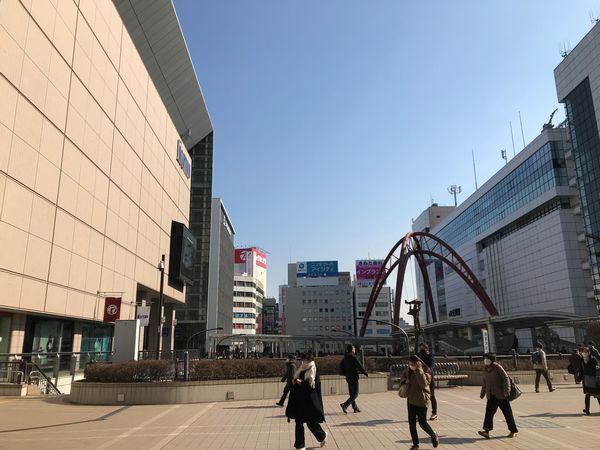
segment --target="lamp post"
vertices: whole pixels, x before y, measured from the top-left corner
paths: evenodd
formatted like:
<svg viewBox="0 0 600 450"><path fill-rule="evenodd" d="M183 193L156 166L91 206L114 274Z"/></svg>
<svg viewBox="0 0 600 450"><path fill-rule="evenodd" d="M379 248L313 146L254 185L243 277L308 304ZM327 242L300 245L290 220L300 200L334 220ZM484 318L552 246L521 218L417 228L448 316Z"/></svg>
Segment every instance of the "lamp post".
<svg viewBox="0 0 600 450"><path fill-rule="evenodd" d="M162 313L163 305L164 277L165 261L165 256L166 255L162 254L161 259L157 267L160 273L160 289L159 293L158 316L157 338L156 345L156 350L157 360L161 359L160 358L160 346L162 334L163 317Z"/></svg>
<svg viewBox="0 0 600 450"><path fill-rule="evenodd" d="M196 336L200 334L205 332L219 330L223 330L223 327L215 327L217 328L212 328L200 330L200 331L193 334L187 339L186 345L186 349L190 349L190 341Z"/></svg>
<svg viewBox="0 0 600 450"><path fill-rule="evenodd" d="M406 339L407 343L407 351L410 355L410 339L407 333L402 328L395 324L391 322L374 319L369 319L366 321L370 321L391 326L397 330L397 332L391 334L394 335L403 334Z"/></svg>

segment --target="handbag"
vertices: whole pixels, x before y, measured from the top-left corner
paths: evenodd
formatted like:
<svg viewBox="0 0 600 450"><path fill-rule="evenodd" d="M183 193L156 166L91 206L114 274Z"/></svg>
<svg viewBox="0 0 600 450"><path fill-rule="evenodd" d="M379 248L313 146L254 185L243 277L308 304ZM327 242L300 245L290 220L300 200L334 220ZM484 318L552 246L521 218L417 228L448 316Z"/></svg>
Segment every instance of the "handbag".
<svg viewBox="0 0 600 450"><path fill-rule="evenodd" d="M407 381L402 383L401 382L398 393L399 397L403 398L407 398L408 394L409 383Z"/></svg>
<svg viewBox="0 0 600 450"><path fill-rule="evenodd" d="M508 397L508 401L511 402L516 399L522 394L521 390L517 387L512 378L509 377L509 381L511 385L510 392Z"/></svg>

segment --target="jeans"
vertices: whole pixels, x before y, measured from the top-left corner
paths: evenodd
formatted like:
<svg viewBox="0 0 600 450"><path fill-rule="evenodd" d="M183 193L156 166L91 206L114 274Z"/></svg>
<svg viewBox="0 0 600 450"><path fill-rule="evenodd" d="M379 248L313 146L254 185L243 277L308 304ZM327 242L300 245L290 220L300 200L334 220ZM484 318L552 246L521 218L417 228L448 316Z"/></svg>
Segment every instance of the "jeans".
<svg viewBox="0 0 600 450"><path fill-rule="evenodd" d="M358 379L352 380L347 379L348 388L349 392L349 398L343 403L346 408L351 405L352 405L353 410L357 411L358 407L356 402L359 392L359 383Z"/></svg>
<svg viewBox="0 0 600 450"><path fill-rule="evenodd" d="M536 374L535 383L535 390L538 391L539 387L540 377L543 375L547 383L548 389L550 390L552 389L552 385L551 381L549 377L549 374L547 369L535 369Z"/></svg>
<svg viewBox="0 0 600 450"><path fill-rule="evenodd" d="M284 403L291 388L291 384L287 383L286 384L283 393L283 394L279 402L281 404L283 404Z"/></svg>
<svg viewBox="0 0 600 450"><path fill-rule="evenodd" d="M295 425L295 441L294 446L297 450L305 447L304 423L300 420L296 420ZM315 422L307 422L306 424L309 429L318 441L321 442L326 438L326 434L319 423Z"/></svg>
<svg viewBox="0 0 600 450"><path fill-rule="evenodd" d="M504 416L510 432L518 432L510 403L507 399L498 399L492 395L487 401L485 416L483 427L484 431L489 431L493 430L493 418L499 406Z"/></svg>
<svg viewBox="0 0 600 450"><path fill-rule="evenodd" d="M432 410L432 415L438 414L437 413L437 401L435 395L435 383L433 378L429 386L430 390L430 398Z"/></svg>
<svg viewBox="0 0 600 450"><path fill-rule="evenodd" d="M430 426L427 421L427 408L414 405L407 403L409 427L413 445L419 445L419 440L417 431L416 426L417 421L418 421L420 428L426 432L429 436L434 437L434 431Z"/></svg>
<svg viewBox="0 0 600 450"><path fill-rule="evenodd" d="M585 394L585 410L588 411L589 411L590 405L590 398L593 396L590 394ZM600 398L597 398L599 405L600 403Z"/></svg>

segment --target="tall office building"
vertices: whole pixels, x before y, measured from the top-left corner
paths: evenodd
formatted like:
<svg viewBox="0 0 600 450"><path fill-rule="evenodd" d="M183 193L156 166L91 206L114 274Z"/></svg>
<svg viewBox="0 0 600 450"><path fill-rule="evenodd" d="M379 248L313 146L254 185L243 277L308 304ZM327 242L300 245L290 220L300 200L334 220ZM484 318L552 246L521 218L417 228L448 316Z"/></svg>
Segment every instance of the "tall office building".
<svg viewBox="0 0 600 450"><path fill-rule="evenodd" d="M285 303L285 312L286 334L315 336L319 334L337 336L354 335L353 316L353 298L349 272L338 272L338 261L308 261L288 264L288 285L280 287L284 291ZM337 352L342 350L342 343L326 343L325 351Z"/></svg>
<svg viewBox="0 0 600 450"><path fill-rule="evenodd" d="M354 285L355 329L360 330L373 286L374 282L384 261L367 259L367 260L356 260L356 271ZM381 336L390 337L392 333L392 328L389 324L392 320L392 289L388 286L383 286L380 292L373 309L365 331L365 336L370 337L374 337ZM377 348L373 345L368 345L364 348L369 351L383 352L387 351L385 345Z"/></svg>
<svg viewBox="0 0 600 450"><path fill-rule="evenodd" d="M235 275L234 280L233 330L233 334L263 334L263 301L266 292L267 272L267 260L266 253L258 247L250 247L248 248L237 248L235 252L234 269Z"/></svg>
<svg viewBox="0 0 600 450"><path fill-rule="evenodd" d="M263 300L262 319L263 324L262 327L262 334L270 334L272 335L279 334L279 326L278 322L279 316L279 306L276 298L268 297Z"/></svg>
<svg viewBox="0 0 600 450"><path fill-rule="evenodd" d="M570 133L571 147L576 169L576 183L581 203L581 214L584 226L583 232L588 251L594 290L592 291L599 309L600 307L600 182L600 138L599 131L600 109L600 74L597 69L597 62L600 55L600 23L596 23L590 31L561 62L554 71L558 100L565 104Z"/></svg>
<svg viewBox="0 0 600 450"><path fill-rule="evenodd" d="M481 327L487 327L499 350L507 350L513 342L510 338L516 334L521 350L532 349L536 338L536 328L553 321L586 317L595 312L595 303L590 278L590 269L583 242L583 228L567 128L563 125L556 128L547 125L537 137L457 208L448 209L439 215L439 208L429 208L413 223L413 231L427 230L447 242L462 258L479 279L498 310L500 315L491 318L461 277L440 261L430 257L426 260L438 323L432 323L430 306L425 302L421 311L421 321L427 334L434 335L450 347L458 347L481 339ZM571 326L555 328L562 339L571 343L580 342L583 336ZM425 301L423 279L417 270L418 297ZM431 223L432 213L440 216L437 224Z"/></svg>
<svg viewBox="0 0 600 450"><path fill-rule="evenodd" d="M173 221L188 225L190 206L190 158L187 151L211 135L212 126L172 2L168 0L22 2L14 0L0 1L0 184L0 334L0 352L111 350L112 325L102 324L106 313L113 313L120 299L120 319L134 319L138 305L151 305L150 322L143 340L147 349L156 349L160 316L165 318L160 346L171 349L173 308L185 301L181 283L173 281L170 246ZM164 311L158 311L160 273L157 269L162 254L166 254Z"/></svg>
<svg viewBox="0 0 600 450"><path fill-rule="evenodd" d="M211 208L211 218L209 273L208 298L206 329L211 329L213 334L218 331L214 328L223 328L217 332L224 334L232 334L233 303L234 281L234 237L235 231L228 214L220 198L213 198ZM208 347L207 335L212 332L203 332L199 338L199 342L205 341L204 352Z"/></svg>

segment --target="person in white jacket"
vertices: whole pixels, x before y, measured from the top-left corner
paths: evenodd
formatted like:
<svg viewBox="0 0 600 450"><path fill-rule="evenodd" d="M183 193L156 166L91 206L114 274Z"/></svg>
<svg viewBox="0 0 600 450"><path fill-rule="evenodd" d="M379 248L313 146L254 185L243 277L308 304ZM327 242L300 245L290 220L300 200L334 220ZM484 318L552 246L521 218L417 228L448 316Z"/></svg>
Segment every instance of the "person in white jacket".
<svg viewBox="0 0 600 450"><path fill-rule="evenodd" d="M538 343L536 350L532 355L533 367L536 373L535 382L535 392L538 393L539 391L539 387L540 377L543 375L547 383L549 392L553 392L555 389L552 385L548 371L546 356L541 343Z"/></svg>

